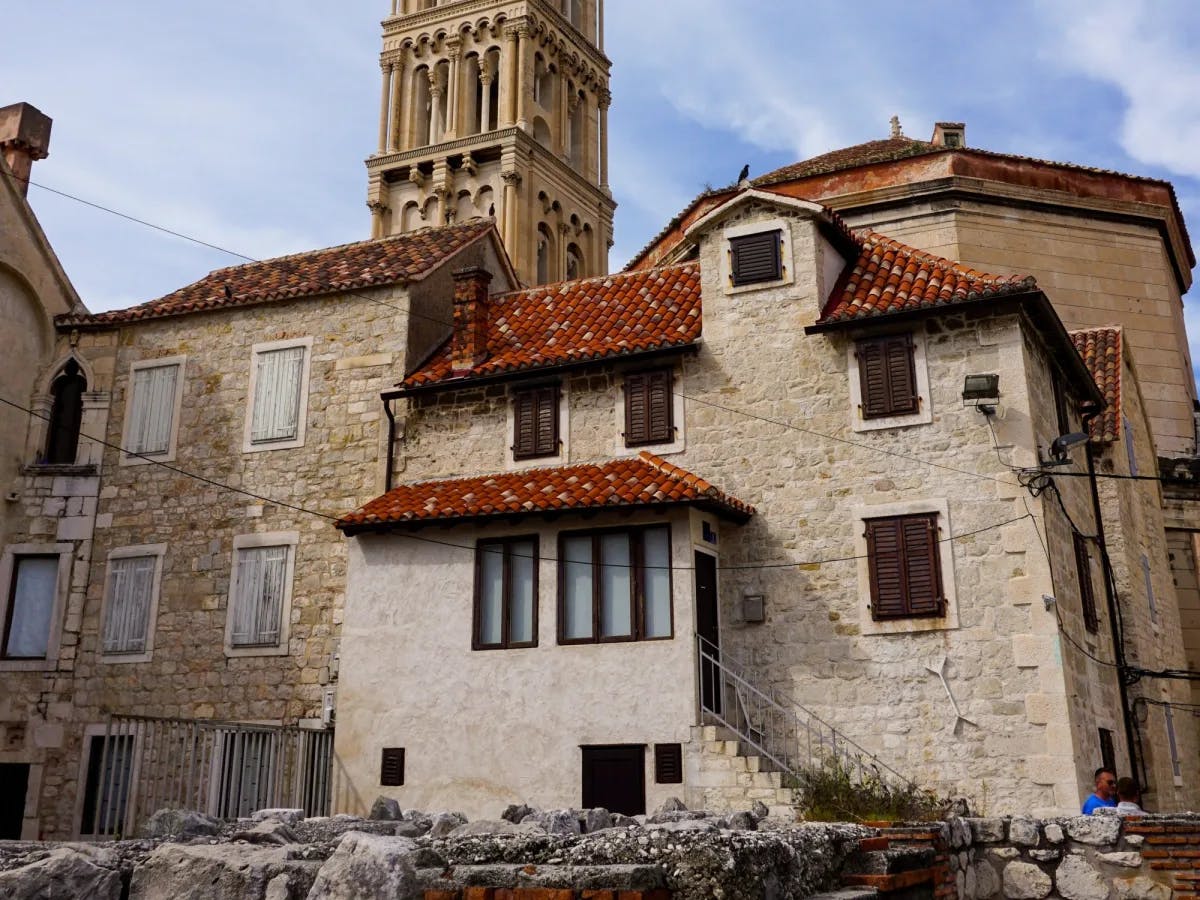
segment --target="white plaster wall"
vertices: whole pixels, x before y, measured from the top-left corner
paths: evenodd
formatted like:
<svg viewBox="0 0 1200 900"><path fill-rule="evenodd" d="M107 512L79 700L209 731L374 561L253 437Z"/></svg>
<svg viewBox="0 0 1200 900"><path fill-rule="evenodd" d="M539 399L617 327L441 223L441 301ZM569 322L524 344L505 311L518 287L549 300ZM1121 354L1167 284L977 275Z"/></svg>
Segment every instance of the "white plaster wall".
<svg viewBox="0 0 1200 900"><path fill-rule="evenodd" d="M336 734L337 812L363 812L379 794L396 798L405 807L460 810L470 817L497 817L508 803L527 801L546 808L581 805L581 744L646 744L647 808L652 809L668 796L682 795L683 785L654 785L653 743L686 742L696 714L692 540L687 511L675 510L669 516L604 514L584 522L574 519L481 529L466 526L417 532L416 539L399 534L363 536L349 540L349 568ZM665 522L671 523L673 578L674 636L671 640L561 646L557 644L557 534L562 530ZM524 649L475 651L471 649L475 541L480 537L539 535L538 647ZM379 787L380 750L385 747L403 747L406 752L406 784L398 789Z"/></svg>

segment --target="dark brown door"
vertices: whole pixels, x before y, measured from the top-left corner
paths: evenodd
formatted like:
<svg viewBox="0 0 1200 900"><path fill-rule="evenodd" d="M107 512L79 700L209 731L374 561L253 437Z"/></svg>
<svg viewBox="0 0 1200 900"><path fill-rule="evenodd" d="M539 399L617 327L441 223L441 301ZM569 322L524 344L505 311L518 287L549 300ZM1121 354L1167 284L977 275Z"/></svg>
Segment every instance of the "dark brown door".
<svg viewBox="0 0 1200 900"><path fill-rule="evenodd" d="M610 811L632 816L645 813L645 745L603 745L582 747L583 770L582 775L582 806L586 809L601 807Z"/></svg>
<svg viewBox="0 0 1200 900"><path fill-rule="evenodd" d="M694 552L694 565L697 633L701 639L701 695L702 709L720 715L721 707L720 674L716 664L720 661L717 589L717 567L716 558L706 553Z"/></svg>
<svg viewBox="0 0 1200 900"><path fill-rule="evenodd" d="M0 840L20 840L21 834L30 765L6 763L0 765Z"/></svg>

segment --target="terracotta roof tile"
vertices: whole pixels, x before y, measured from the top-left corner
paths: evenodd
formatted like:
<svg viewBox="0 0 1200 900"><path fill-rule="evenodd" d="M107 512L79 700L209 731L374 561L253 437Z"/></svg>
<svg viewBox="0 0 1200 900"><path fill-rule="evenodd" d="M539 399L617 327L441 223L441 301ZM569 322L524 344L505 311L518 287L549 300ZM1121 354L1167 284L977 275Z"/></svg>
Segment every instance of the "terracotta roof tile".
<svg viewBox="0 0 1200 900"><path fill-rule="evenodd" d="M487 358L466 374L452 374L450 340L399 385L408 388L546 367L561 364L694 344L701 335L701 296L699 263L555 284L493 297L488 304Z"/></svg>
<svg viewBox="0 0 1200 900"><path fill-rule="evenodd" d="M855 237L861 247L858 258L844 273L835 287L817 324L822 325L845 321L869 319L877 316L1026 292L1036 289L1036 281L1030 276L1000 276L983 273L946 259L913 248L874 232L858 232Z"/></svg>
<svg viewBox="0 0 1200 900"><path fill-rule="evenodd" d="M374 526L506 516L555 511L652 506L667 504L695 504L707 507L741 522L756 512L753 507L726 494L705 480L643 450L636 458L620 459L597 464L585 464L438 481L399 486L338 520L337 527L353 531Z"/></svg>
<svg viewBox="0 0 1200 900"><path fill-rule="evenodd" d="M1102 414L1091 421L1089 428L1092 440L1098 442L1114 442L1121 436L1122 372L1122 330L1118 327L1101 327L1070 332L1070 337L1105 399L1106 406Z"/></svg>
<svg viewBox="0 0 1200 900"><path fill-rule="evenodd" d="M772 171L754 179L752 183L756 186L766 186L795 179L809 177L861 166L887 162L930 153L941 152L945 149L926 142L904 137L871 141L831 151Z"/></svg>
<svg viewBox="0 0 1200 900"><path fill-rule="evenodd" d="M493 226L491 220L478 220L467 223L426 229L390 237L332 247L214 270L198 281L155 300L125 309L85 315L68 314L57 318L59 325L109 325L277 301L417 280L456 251L486 234Z"/></svg>

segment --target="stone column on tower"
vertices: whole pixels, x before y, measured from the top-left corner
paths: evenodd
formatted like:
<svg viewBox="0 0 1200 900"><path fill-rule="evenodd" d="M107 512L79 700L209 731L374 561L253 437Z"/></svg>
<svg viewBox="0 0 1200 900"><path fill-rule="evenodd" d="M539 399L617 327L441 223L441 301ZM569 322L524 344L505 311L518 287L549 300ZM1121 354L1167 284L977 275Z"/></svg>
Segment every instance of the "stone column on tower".
<svg viewBox="0 0 1200 900"><path fill-rule="evenodd" d="M390 123L387 142L389 152L394 152L402 149L402 124L404 104L402 100L404 91L406 67L406 59L402 52L396 55L392 63L393 67L393 76L391 84L391 98Z"/></svg>
<svg viewBox="0 0 1200 900"><path fill-rule="evenodd" d="M445 136L446 141L458 138L461 130L460 117L462 87L461 89L460 71L462 51L461 39L453 38L447 42L447 52L449 60L448 73L448 79L446 87L447 107L447 118Z"/></svg>
<svg viewBox="0 0 1200 900"><path fill-rule="evenodd" d="M386 151L389 125L389 115L391 108L392 74L392 66L388 63L381 63L382 80L381 103L379 130L378 153L382 154Z"/></svg>
<svg viewBox="0 0 1200 900"><path fill-rule="evenodd" d="M519 23L516 29L518 40L517 67L517 77L515 81L515 91L517 104L516 111L516 125L523 130L529 131L530 127L528 119L528 106L530 94L530 29L528 23Z"/></svg>
<svg viewBox="0 0 1200 900"><path fill-rule="evenodd" d="M501 56L501 83L500 98L501 110L499 122L501 128L511 127L516 122L517 96L519 89L517 83L517 57L518 35L515 28L509 27L504 31L505 44Z"/></svg>
<svg viewBox="0 0 1200 900"><path fill-rule="evenodd" d="M600 187L607 193L611 193L608 182L608 161L607 122L608 110L611 103L611 94L605 87L599 91L598 102L600 113L599 135L600 157L599 177Z"/></svg>

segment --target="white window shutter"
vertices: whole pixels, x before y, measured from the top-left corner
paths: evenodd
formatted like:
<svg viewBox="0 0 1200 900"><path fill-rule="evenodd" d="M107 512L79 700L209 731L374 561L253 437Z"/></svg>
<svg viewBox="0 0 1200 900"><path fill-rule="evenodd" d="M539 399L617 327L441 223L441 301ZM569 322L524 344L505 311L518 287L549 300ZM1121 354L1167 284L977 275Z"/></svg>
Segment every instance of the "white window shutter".
<svg viewBox="0 0 1200 900"><path fill-rule="evenodd" d="M256 357L256 380L251 431L251 442L264 442L290 440L297 437L300 412L301 383L306 351L306 347L293 347L258 353Z"/></svg>
<svg viewBox="0 0 1200 900"><path fill-rule="evenodd" d="M234 600L232 644L254 646L276 644L279 640L286 571L289 548L285 546L242 549L238 551Z"/></svg>
<svg viewBox="0 0 1200 900"><path fill-rule="evenodd" d="M109 599L103 637L104 653L134 653L144 651L147 643L149 614L152 597L156 557L149 556L112 559L109 563Z"/></svg>
<svg viewBox="0 0 1200 900"><path fill-rule="evenodd" d="M126 450L131 453L152 455L166 453L169 448L179 366L174 364L134 370L132 381L132 398Z"/></svg>

